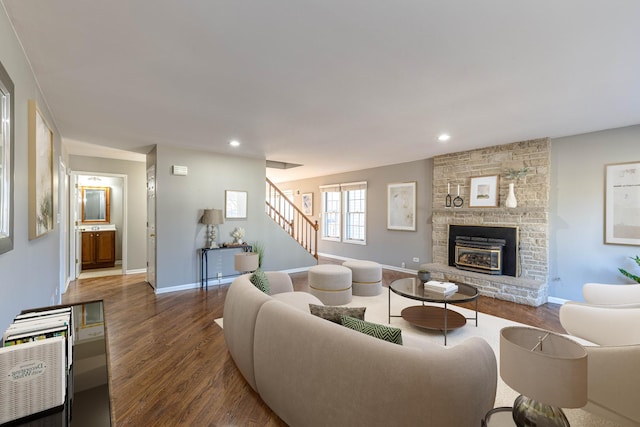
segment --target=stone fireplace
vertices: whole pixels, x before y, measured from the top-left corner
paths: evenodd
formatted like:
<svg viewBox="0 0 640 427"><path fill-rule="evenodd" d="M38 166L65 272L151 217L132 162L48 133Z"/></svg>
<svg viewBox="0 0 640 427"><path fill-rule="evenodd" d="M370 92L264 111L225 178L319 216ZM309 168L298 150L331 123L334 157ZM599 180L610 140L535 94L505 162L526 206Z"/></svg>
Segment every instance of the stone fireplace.
<svg viewBox="0 0 640 427"><path fill-rule="evenodd" d="M548 227L550 172L550 140L544 138L443 155L434 157L433 168L432 228L433 262L427 265L434 279L465 283L477 287L482 295L534 306L538 306L547 302L548 290ZM468 207L470 178L475 177L498 175L498 207ZM519 170L525 167L529 169L526 176L518 181L514 181L518 204L516 208L504 207L510 181L505 178L505 171L509 169ZM464 202L461 207L446 207L447 187L459 186ZM500 239L505 241L501 255L498 248L488 245L488 249L478 246L494 243L501 245ZM461 245L456 257L456 236L467 236L457 240L469 244ZM506 237L493 231L508 232L512 234ZM467 266L474 263L487 264L489 268L476 265Z"/></svg>

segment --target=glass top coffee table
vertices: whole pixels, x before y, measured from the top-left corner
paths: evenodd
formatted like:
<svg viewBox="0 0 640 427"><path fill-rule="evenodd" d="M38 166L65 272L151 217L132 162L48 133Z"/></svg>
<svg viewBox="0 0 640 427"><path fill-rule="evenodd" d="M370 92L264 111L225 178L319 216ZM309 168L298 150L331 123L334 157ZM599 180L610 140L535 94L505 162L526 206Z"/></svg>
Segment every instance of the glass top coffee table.
<svg viewBox="0 0 640 427"><path fill-rule="evenodd" d="M447 345L447 331L459 328L465 325L468 320L475 320L476 328L478 323L478 289L466 284L456 283L459 291L447 295L425 289L423 282L416 278L403 278L392 282L389 286L388 313L388 322L390 323L392 317L402 317L408 322L416 326L427 329L444 331L444 345ZM410 299L421 301L422 305L408 307L402 310L400 315L391 315L391 292ZM447 309L447 305L475 301L475 318L467 318L458 312ZM425 305L424 302L443 304L443 307Z"/></svg>

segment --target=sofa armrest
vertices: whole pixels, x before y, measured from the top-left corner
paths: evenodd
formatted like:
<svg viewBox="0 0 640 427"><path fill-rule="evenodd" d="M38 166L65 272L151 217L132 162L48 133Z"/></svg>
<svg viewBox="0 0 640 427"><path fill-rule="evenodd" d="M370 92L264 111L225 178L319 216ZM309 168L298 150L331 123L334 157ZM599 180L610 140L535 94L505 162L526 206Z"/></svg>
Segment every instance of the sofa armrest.
<svg viewBox="0 0 640 427"><path fill-rule="evenodd" d="M265 273L267 278L269 282L270 291L270 295L274 295L279 293L288 292L293 292L293 285L290 277L287 273L279 271L267 271Z"/></svg>
<svg viewBox="0 0 640 427"><path fill-rule="evenodd" d="M568 302L561 306L559 313L560 322L568 333L575 336L600 345L623 345L640 344L640 328L635 326L640 316L640 308L634 307L612 307L593 305L575 302Z"/></svg>

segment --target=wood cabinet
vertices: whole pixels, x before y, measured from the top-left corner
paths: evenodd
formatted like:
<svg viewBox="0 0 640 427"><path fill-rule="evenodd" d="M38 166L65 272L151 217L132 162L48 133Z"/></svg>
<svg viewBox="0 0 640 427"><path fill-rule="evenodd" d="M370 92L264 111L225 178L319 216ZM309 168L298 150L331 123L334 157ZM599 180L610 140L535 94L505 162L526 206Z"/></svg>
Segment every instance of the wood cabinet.
<svg viewBox="0 0 640 427"><path fill-rule="evenodd" d="M115 230L109 230L105 231L86 231L82 232L82 269L105 268L114 267L115 263Z"/></svg>

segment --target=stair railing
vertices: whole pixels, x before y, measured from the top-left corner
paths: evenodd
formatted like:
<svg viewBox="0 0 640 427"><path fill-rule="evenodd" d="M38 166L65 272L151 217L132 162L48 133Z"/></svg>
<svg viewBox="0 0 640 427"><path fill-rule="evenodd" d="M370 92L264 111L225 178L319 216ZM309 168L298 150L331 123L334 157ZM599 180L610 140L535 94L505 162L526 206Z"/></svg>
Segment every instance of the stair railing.
<svg viewBox="0 0 640 427"><path fill-rule="evenodd" d="M319 226L317 221L312 221L298 208L288 199L284 193L267 178L266 181L266 213L306 250L318 260L318 256L317 243Z"/></svg>

